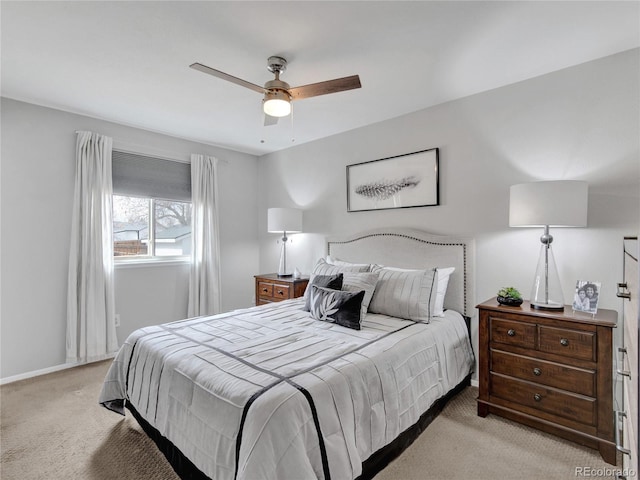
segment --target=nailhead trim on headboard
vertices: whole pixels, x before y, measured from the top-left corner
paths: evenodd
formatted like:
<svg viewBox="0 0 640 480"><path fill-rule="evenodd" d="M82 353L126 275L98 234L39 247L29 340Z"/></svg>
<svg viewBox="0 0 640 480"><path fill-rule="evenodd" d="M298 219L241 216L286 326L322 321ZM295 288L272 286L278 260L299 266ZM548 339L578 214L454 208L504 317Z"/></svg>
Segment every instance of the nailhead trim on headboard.
<svg viewBox="0 0 640 480"><path fill-rule="evenodd" d="M467 317L471 317L468 311L468 286L469 280L467 277L468 272L467 257L467 243L447 242L439 242L431 241L416 237L408 234L388 232L376 232L374 233L366 233L352 239L343 241L339 241L329 240L327 243L327 250L330 255L331 253L331 246L334 244L346 244L351 243L371 237L382 236L387 236L404 238L426 244L441 246L461 247L463 255L463 277L463 292L464 310L463 315Z"/></svg>

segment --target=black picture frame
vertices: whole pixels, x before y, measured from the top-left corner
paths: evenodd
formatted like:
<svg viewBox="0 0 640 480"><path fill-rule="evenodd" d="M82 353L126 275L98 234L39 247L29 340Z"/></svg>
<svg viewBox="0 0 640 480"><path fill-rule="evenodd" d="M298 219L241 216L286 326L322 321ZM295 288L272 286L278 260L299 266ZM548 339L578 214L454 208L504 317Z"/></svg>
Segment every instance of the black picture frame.
<svg viewBox="0 0 640 480"><path fill-rule="evenodd" d="M347 196L347 211L351 212L435 206L440 205L439 192L439 148L433 148L415 152L349 165L346 168Z"/></svg>

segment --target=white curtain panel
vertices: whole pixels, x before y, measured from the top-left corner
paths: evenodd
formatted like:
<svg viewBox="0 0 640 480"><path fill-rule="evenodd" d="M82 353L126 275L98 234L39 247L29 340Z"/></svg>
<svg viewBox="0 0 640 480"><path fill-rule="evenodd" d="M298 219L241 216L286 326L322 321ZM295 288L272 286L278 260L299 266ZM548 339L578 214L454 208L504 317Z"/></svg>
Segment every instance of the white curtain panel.
<svg viewBox="0 0 640 480"><path fill-rule="evenodd" d="M67 310L67 338L66 343L67 361L83 363L104 359L118 350L115 322L115 309L113 275L112 212L112 138L94 133L83 131L77 133L76 146L76 173L69 261Z"/></svg>
<svg viewBox="0 0 640 480"><path fill-rule="evenodd" d="M220 312L220 263L219 242L217 177L218 159L208 156L196 154L191 154L191 161L192 203L193 207L192 220L192 260L189 288L188 317L192 317L215 314Z"/></svg>

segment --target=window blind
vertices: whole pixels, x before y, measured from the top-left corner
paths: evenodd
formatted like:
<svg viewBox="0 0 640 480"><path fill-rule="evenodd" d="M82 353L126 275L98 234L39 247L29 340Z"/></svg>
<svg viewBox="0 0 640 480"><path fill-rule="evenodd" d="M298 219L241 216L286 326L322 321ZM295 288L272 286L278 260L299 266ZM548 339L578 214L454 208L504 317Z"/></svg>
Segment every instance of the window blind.
<svg viewBox="0 0 640 480"><path fill-rule="evenodd" d="M191 202L191 164L154 157L113 150L112 155L112 168L113 190L114 194L146 197L167 200L184 201Z"/></svg>

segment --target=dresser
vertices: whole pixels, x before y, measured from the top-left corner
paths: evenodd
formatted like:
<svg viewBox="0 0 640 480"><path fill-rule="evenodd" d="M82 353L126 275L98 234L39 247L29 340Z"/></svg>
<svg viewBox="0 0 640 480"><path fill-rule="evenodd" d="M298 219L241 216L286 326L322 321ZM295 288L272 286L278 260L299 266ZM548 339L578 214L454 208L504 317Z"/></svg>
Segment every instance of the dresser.
<svg viewBox="0 0 640 480"><path fill-rule="evenodd" d="M477 402L478 415L485 418L490 412L598 450L606 462L616 465L616 447L614 429L613 390L613 330L617 322L617 312L600 308L595 318L589 313L572 312L570 305L563 310L541 310L532 308L528 301L517 307L502 306L493 298L477 306L479 310L479 396Z"/></svg>
<svg viewBox="0 0 640 480"><path fill-rule="evenodd" d="M618 362L616 369L617 376L622 383L622 407L616 411L617 421L617 440L618 448L622 452L623 474L620 478L634 478L638 471L638 392L639 388L638 375L639 371L638 340L639 333L638 318L640 313L638 300L639 288L638 254L639 250L637 237L625 237L623 244L623 266L623 282L618 285L618 297L623 298L623 320L622 345L619 349Z"/></svg>
<svg viewBox="0 0 640 480"><path fill-rule="evenodd" d="M294 279L293 276L281 277L274 273L274 274L255 275L255 293L256 305L260 305L299 297L303 295L309 281L309 277L303 277Z"/></svg>

